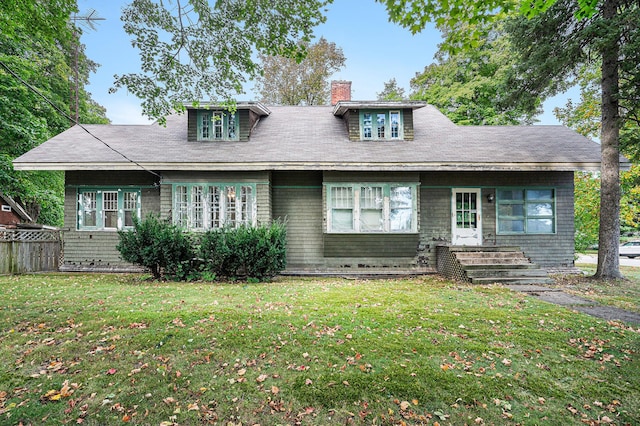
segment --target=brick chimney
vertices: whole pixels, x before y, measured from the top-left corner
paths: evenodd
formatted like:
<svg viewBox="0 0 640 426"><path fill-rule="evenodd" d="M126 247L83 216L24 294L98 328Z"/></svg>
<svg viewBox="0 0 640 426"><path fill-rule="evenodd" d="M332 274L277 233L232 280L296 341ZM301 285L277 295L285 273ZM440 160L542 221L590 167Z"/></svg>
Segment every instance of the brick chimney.
<svg viewBox="0 0 640 426"><path fill-rule="evenodd" d="M335 80L331 82L331 105L335 105L341 101L351 101L351 81L339 80Z"/></svg>

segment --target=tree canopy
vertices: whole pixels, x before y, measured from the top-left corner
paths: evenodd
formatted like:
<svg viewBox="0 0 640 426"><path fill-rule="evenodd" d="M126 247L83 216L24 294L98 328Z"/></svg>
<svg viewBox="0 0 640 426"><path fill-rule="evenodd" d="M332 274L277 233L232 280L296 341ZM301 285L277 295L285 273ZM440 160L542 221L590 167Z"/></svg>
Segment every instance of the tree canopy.
<svg viewBox="0 0 640 426"><path fill-rule="evenodd" d="M258 76L256 88L263 102L279 105L321 105L329 103L330 95L330 77L345 65L346 59L340 47L321 37L315 44L302 43L306 54L302 60L295 58L278 55L274 56L262 54L259 55L260 65L262 69L262 75Z"/></svg>
<svg viewBox="0 0 640 426"><path fill-rule="evenodd" d="M231 101L244 91L242 85L249 79L254 81L262 72L253 54L293 57L300 61L304 56L305 46L311 39L313 28L324 20L323 7L329 2L325 0L251 0L243 1L217 0L212 6L209 1L193 0L133 0L123 11L124 30L133 38L132 43L140 52L142 72L116 76L113 90L124 88L142 100L142 112L149 117L161 120L170 113L183 110L185 102L212 101Z"/></svg>
<svg viewBox="0 0 640 426"><path fill-rule="evenodd" d="M504 32L502 24L496 24L488 33L488 37L477 48L452 51L442 44L435 56L436 62L426 66L423 72L416 75L411 81L412 99L423 100L437 107L454 122L461 125L506 125L531 124L540 112L541 99L538 95L523 93L511 103L509 99L511 91L509 81L511 70L517 65L518 57L511 49L508 37Z"/></svg>
<svg viewBox="0 0 640 426"><path fill-rule="evenodd" d="M404 88L400 87L394 77L388 81L384 83L384 87L383 91L377 94L377 99L381 101L400 101L406 99L405 94Z"/></svg>
<svg viewBox="0 0 640 426"><path fill-rule="evenodd" d="M23 171L13 171L12 160L22 154L71 126L69 119L70 89L70 57L74 44L74 31L69 21L70 16L76 9L76 0L63 0L48 2L27 2L10 0L0 8L0 118L0 188L23 204L34 220L51 225L62 225L64 188L64 177L61 172ZM80 117L83 122L107 122L103 108L96 104L84 89L89 74L97 65L85 57L83 45L79 45Z"/></svg>

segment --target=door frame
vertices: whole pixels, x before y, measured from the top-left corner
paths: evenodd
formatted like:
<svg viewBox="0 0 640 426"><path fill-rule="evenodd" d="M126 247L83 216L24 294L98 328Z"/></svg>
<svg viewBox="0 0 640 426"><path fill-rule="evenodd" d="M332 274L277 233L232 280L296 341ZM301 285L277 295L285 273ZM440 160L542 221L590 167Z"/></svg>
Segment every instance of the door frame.
<svg viewBox="0 0 640 426"><path fill-rule="evenodd" d="M470 188L459 187L452 188L451 197L451 241L452 245L472 246L478 246L482 245L483 238L482 227L482 207L481 188ZM457 223L457 215L458 211L456 202L458 193L469 194L474 194L476 199L475 209L468 208L470 213L475 214L476 228L458 228Z"/></svg>

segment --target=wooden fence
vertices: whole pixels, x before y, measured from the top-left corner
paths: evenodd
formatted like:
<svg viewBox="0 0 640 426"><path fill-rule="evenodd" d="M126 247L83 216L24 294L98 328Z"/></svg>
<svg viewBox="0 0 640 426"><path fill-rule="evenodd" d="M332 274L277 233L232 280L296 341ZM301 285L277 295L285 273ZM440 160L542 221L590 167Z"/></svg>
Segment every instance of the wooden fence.
<svg viewBox="0 0 640 426"><path fill-rule="evenodd" d="M0 230L0 274L15 274L48 271L57 271L60 265L60 261L62 253L62 243L59 230L37 230L11 229L9 230Z"/></svg>

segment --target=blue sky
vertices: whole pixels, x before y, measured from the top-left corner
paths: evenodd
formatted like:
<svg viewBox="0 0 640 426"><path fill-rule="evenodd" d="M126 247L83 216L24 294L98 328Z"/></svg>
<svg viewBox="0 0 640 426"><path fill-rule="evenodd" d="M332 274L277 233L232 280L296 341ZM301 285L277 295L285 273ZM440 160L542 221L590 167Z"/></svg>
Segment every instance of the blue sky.
<svg viewBox="0 0 640 426"><path fill-rule="evenodd" d="M431 27L417 35L412 35L406 30L388 22L388 18L384 6L372 0L335 0L328 8L326 23L317 28L315 32L318 37L322 36L341 47L347 59L346 66L331 79L352 80L352 98L359 100L374 100L383 89L385 82L394 77L407 94L411 91L409 81L427 65L433 62L433 56L441 39L439 32ZM115 75L139 71L139 61L137 53L123 29L120 17L122 7L127 4L128 0L77 0L81 15L93 8L104 21L97 22L95 31L85 30L81 40L86 46L86 52L89 58L100 64L97 74L91 74L89 90L96 101L107 108L107 115L114 124L136 124L149 122L141 115L139 99L121 89L113 95L108 93ZM553 106L564 105L567 97L562 95L545 102L545 113L539 117L540 124L559 124L552 113ZM246 93L237 100L256 100L251 91L253 87L250 83L245 89Z"/></svg>

